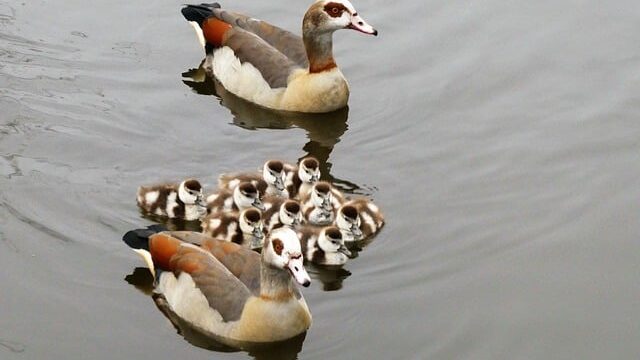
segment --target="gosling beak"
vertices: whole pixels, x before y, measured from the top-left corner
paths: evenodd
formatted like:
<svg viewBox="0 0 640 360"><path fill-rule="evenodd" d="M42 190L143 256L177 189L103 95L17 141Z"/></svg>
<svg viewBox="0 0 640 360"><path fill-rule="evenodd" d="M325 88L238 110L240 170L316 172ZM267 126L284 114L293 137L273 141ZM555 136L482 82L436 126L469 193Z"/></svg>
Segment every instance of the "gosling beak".
<svg viewBox="0 0 640 360"><path fill-rule="evenodd" d="M252 206L258 209L263 211L266 210L265 206L259 198L256 198L252 204Z"/></svg>
<svg viewBox="0 0 640 360"><path fill-rule="evenodd" d="M282 178L283 177L276 177L276 179L274 183L274 185L279 192L280 192L284 191L285 187L284 186L284 182Z"/></svg>
<svg viewBox="0 0 640 360"><path fill-rule="evenodd" d="M355 239L361 239L363 235L362 231L361 230L357 225L358 224L352 224L350 231Z"/></svg>
<svg viewBox="0 0 640 360"><path fill-rule="evenodd" d="M349 257L350 255L351 257L351 252L348 250L344 244L341 244L340 249L339 247L338 252L342 253Z"/></svg>
<svg viewBox="0 0 640 360"><path fill-rule="evenodd" d="M252 236L257 239L262 239L264 238L264 234L261 227L254 227L252 232Z"/></svg>
<svg viewBox="0 0 640 360"><path fill-rule="evenodd" d="M252 250L259 249L261 249L263 246L263 242L262 238L252 237L250 245Z"/></svg>
<svg viewBox="0 0 640 360"><path fill-rule="evenodd" d="M356 13L354 13L351 17L351 23L346 27L363 33L372 35L377 36L378 32Z"/></svg>
<svg viewBox="0 0 640 360"><path fill-rule="evenodd" d="M200 206L201 207L207 207L207 203L205 199L204 199L202 195L196 198L196 205Z"/></svg>

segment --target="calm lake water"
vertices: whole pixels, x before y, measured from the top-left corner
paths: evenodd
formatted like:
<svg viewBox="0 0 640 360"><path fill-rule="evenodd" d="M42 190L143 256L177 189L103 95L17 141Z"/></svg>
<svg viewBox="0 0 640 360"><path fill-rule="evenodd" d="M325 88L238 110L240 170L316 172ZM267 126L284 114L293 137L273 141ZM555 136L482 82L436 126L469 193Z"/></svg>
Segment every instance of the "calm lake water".
<svg viewBox="0 0 640 360"><path fill-rule="evenodd" d="M181 1L0 1L0 349L1 359L203 359L288 358L313 359L637 359L640 355L640 11L637 1L407 1L353 0L358 12L381 33L376 39L346 30L335 34L335 56L353 90L348 110L316 117L285 117L265 112L225 94L196 70L203 56L192 30L179 13ZM313 285L303 291L315 319L304 340L254 352L215 352L187 335L186 340L157 309L148 293L149 282L141 262L120 240L125 231L153 223L139 214L134 195L139 184L196 176L211 185L220 172L257 167L271 156L293 161L308 154L317 155L340 187L372 197L386 213L387 227L340 271L312 268ZM250 0L222 4L297 31L309 1L287 0L273 2Z"/></svg>

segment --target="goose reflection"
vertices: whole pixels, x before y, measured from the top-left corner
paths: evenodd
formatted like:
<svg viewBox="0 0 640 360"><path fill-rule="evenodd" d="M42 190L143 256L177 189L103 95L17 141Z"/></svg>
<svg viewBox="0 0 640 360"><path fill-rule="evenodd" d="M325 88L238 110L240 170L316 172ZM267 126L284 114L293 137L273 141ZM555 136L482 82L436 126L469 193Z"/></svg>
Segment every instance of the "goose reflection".
<svg viewBox="0 0 640 360"><path fill-rule="evenodd" d="M191 69L183 73L183 82L199 94L216 96L224 106L230 110L233 116L233 124L239 127L250 130L263 129L281 129L300 128L305 130L308 140L302 149L304 154L298 159L308 156L313 156L319 160L323 180L329 181L343 191L349 193L367 195L367 191L354 183L343 179L335 178L331 173L330 155L334 147L348 128L347 122L349 109L347 107L328 113L317 114L282 112L264 108L251 103L234 95L226 90L216 79L208 75L202 62L198 68Z"/></svg>

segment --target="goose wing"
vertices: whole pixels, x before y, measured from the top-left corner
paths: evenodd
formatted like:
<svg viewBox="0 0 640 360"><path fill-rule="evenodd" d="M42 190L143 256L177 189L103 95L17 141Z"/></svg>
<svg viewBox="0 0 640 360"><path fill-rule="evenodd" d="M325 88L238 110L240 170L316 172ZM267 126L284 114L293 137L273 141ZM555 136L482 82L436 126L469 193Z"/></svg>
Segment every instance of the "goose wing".
<svg viewBox="0 0 640 360"><path fill-rule="evenodd" d="M202 35L208 47L219 47L226 46L232 49L234 53L242 63L251 63L262 75L271 88L286 87L289 75L296 69L308 67L306 51L301 37L266 22L221 9L219 3L211 4L188 5L183 8L182 12L186 19L197 23L202 30Z"/></svg>
<svg viewBox="0 0 640 360"><path fill-rule="evenodd" d="M304 44L300 36L264 21L241 14L222 10L217 10L213 12L222 20L230 24L241 28L251 33L255 34L299 66L304 68L308 68L308 60Z"/></svg>
<svg viewBox="0 0 640 360"><path fill-rule="evenodd" d="M174 237L181 240L201 247L206 250L216 258L220 263L255 295L259 295L260 291L260 272L261 260L259 254L240 245L215 239L204 234L187 231L175 231L169 233Z"/></svg>
<svg viewBox="0 0 640 360"><path fill-rule="evenodd" d="M219 313L225 322L239 320L246 303L251 296L251 292L244 283L240 281L237 277L210 253L195 245L182 241L166 232L152 235L149 239L149 249L154 262L162 269L173 272L177 277L182 273L188 273L193 280L195 286L205 297L210 307Z"/></svg>

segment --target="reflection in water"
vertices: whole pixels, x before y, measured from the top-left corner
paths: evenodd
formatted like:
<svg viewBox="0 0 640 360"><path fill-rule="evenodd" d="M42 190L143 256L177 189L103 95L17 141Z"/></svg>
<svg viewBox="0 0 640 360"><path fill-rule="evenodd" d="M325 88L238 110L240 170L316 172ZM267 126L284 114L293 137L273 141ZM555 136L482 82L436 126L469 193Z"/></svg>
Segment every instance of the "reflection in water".
<svg viewBox="0 0 640 360"><path fill-rule="evenodd" d="M192 69L182 74L184 78L183 82L200 95L213 95L219 98L222 105L230 109L234 117L232 122L238 126L249 130L262 129L279 129L300 128L306 130L309 141L303 146L304 155L300 157L313 156L319 160L323 180L329 181L344 192L358 194L369 195L367 190L350 181L336 178L331 175L331 164L328 159L334 147L348 128L347 122L348 116L348 106L330 113L318 114L310 114L276 111L255 105L228 92L217 80L210 76L208 76L202 62L197 69Z"/></svg>
<svg viewBox="0 0 640 360"><path fill-rule="evenodd" d="M320 281L323 285L323 291L335 291L341 289L343 280L350 276L351 272L345 269L341 266L323 266L310 263L305 263L305 266L312 279Z"/></svg>
<svg viewBox="0 0 640 360"><path fill-rule="evenodd" d="M204 335L196 329L170 311L162 305L163 301L158 295L153 293L154 283L153 277L147 268L138 267L130 274L125 277L125 281L134 286L147 295L151 296L162 313L172 322L178 333L184 337L191 344L205 349L223 352L229 352L246 351L256 359L262 359L266 360L277 359L296 359L298 354L301 350L306 334L304 333L286 341L264 344L244 344L240 349L232 348L217 342L213 339Z"/></svg>
<svg viewBox="0 0 640 360"><path fill-rule="evenodd" d="M196 220L188 221L183 219L177 218L169 218L165 216L161 216L153 214L147 213L141 209L139 209L141 217L149 220L155 223L161 224L165 227L161 231L183 231L181 230L190 231L201 232L202 230L201 224L200 220Z"/></svg>
<svg viewBox="0 0 640 360"><path fill-rule="evenodd" d="M25 351L26 347L24 344L18 342L2 339L0 339L0 349L5 349L13 353L21 353Z"/></svg>
<svg viewBox="0 0 640 360"><path fill-rule="evenodd" d="M143 293L150 296L153 294L154 284L154 280L152 275L148 268L144 267L136 267L133 272L125 277L125 281L135 287Z"/></svg>

